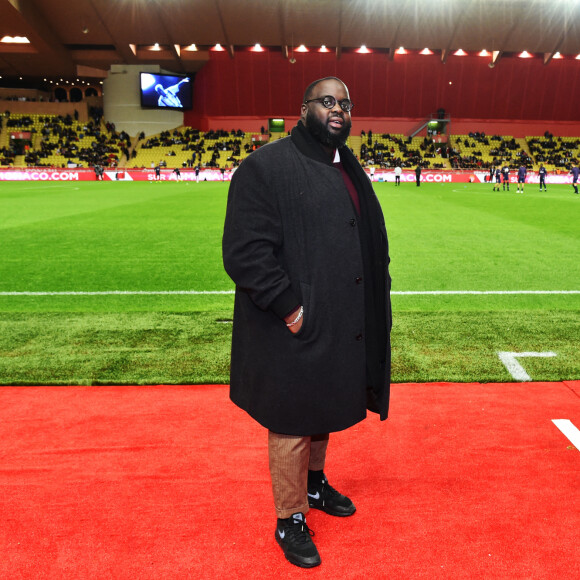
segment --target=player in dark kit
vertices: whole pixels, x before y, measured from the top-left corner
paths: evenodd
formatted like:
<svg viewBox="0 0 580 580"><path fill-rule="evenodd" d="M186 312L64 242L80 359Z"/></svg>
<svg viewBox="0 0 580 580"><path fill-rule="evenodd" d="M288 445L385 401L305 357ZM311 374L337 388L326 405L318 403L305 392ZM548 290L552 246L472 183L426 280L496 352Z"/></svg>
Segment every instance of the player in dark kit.
<svg viewBox="0 0 580 580"><path fill-rule="evenodd" d="M510 185L509 176L510 170L508 165L505 165L501 170L503 182L503 189L505 192L506 188L506 184L507 186L507 191L509 191L509 183Z"/></svg>
<svg viewBox="0 0 580 580"><path fill-rule="evenodd" d="M498 166L495 170L495 181L493 187L493 191L500 191L501 175L501 171L499 167ZM493 181L493 176L491 178Z"/></svg>
<svg viewBox="0 0 580 580"><path fill-rule="evenodd" d="M527 171L526 167L523 165L521 165L518 170L517 191L518 192L520 192L520 185L521 187L521 193L524 193L524 188Z"/></svg>
<svg viewBox="0 0 580 580"><path fill-rule="evenodd" d="M579 167L574 165L571 169L570 173L572 174L573 182L572 180L572 185L574 189L574 193L577 194L579 193L578 188L578 182L580 171Z"/></svg>
<svg viewBox="0 0 580 580"><path fill-rule="evenodd" d="M539 186L541 192L543 186L544 191L547 191L546 184L546 179L547 171L545 167L541 164L539 168L539 173L540 184Z"/></svg>

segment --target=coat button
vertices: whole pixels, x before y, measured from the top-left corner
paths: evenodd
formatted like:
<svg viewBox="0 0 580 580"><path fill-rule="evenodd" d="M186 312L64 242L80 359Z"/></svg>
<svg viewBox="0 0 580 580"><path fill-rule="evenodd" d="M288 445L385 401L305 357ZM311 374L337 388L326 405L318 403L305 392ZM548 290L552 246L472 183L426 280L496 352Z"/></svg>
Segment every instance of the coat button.
<svg viewBox="0 0 580 580"><path fill-rule="evenodd" d="M354 218L349 221L351 222L349 222L352 227L355 227L356 225L356 221Z"/></svg>
<svg viewBox="0 0 580 580"><path fill-rule="evenodd" d="M355 282L357 285L362 283L363 282L363 278L361 277L356 277L355 280Z"/></svg>
<svg viewBox="0 0 580 580"><path fill-rule="evenodd" d="M356 341L362 341L363 337L362 333L358 334L355 338L356 338Z"/></svg>

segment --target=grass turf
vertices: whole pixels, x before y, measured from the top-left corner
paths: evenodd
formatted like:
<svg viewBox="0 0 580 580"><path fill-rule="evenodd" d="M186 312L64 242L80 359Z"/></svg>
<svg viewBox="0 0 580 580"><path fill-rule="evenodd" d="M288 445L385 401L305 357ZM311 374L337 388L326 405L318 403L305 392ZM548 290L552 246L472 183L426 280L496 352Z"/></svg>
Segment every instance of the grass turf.
<svg viewBox="0 0 580 580"><path fill-rule="evenodd" d="M91 182L61 183L2 183L0 225L0 328L0 384L139 384L227 382L233 296L216 294L13 295L14 292L102 292L231 291L233 287L221 264L221 235L228 184ZM552 186L546 194L529 183L525 194L491 191L487 184L405 184L398 188L379 182L375 187L384 209L390 240L394 291L471 290L579 290L580 196L573 195L571 186ZM580 294L528 295L393 295L393 381L504 381L512 379L497 357L497 351L555 351L557 358L525 359L525 368L534 380L580 379Z"/></svg>

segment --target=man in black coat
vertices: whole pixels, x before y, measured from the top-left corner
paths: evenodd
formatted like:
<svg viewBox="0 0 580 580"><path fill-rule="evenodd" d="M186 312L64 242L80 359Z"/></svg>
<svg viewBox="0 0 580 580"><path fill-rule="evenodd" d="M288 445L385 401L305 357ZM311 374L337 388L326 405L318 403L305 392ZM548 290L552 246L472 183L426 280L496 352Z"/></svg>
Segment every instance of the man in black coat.
<svg viewBox="0 0 580 580"><path fill-rule="evenodd" d="M300 120L289 136L262 147L245 159L231 179L223 238L224 267L236 285L229 397L268 430L269 463L277 517L276 538L289 562L305 568L321 563L304 517L311 506L334 516L351 516L356 509L352 501L329 486L324 471L329 433L348 428L366 417L367 409L386 419L389 405L391 312L388 243L383 214L366 173L345 144L351 128L351 103L346 85L333 77L317 80L305 90Z"/></svg>

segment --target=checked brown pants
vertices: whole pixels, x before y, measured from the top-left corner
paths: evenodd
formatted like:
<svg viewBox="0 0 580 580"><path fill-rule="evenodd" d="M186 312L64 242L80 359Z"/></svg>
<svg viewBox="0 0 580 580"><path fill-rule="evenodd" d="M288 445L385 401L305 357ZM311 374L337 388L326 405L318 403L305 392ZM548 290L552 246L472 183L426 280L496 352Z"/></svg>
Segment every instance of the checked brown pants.
<svg viewBox="0 0 580 580"><path fill-rule="evenodd" d="M309 511L307 492L308 470L323 470L325 465L326 453L330 435L326 434L307 436L296 436L280 434L269 431L268 437L269 466L271 477L275 508L278 518L290 518L294 513L301 512L305 514Z"/></svg>

